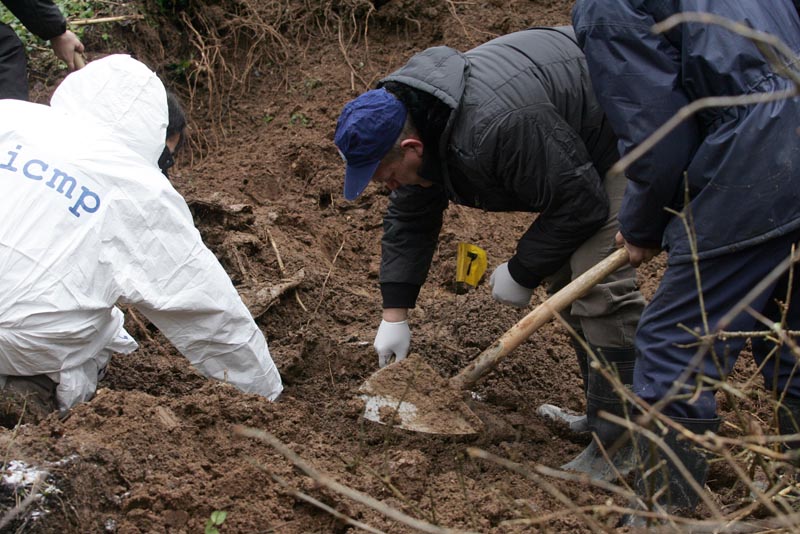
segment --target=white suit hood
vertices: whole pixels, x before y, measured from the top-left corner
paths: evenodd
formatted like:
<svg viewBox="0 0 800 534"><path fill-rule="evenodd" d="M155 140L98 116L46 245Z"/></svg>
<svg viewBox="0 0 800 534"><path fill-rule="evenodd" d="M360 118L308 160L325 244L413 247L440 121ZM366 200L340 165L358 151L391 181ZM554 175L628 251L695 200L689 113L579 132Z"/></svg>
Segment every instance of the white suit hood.
<svg viewBox="0 0 800 534"><path fill-rule="evenodd" d="M93 62L67 76L51 97L51 107L71 116L77 120L93 121L112 138L143 157L148 163L156 163L163 150L168 120L167 98L165 88L155 73L142 63L126 55L112 55Z"/></svg>

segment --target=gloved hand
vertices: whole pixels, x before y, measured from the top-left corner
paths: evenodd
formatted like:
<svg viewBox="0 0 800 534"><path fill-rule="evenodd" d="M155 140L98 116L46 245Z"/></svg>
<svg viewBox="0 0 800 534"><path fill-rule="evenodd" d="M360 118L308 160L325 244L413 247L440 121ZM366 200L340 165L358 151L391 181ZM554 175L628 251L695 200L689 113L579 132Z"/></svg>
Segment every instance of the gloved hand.
<svg viewBox="0 0 800 534"><path fill-rule="evenodd" d="M522 286L513 279L508 269L508 261L499 265L494 271L490 278L490 286L492 289L492 295L494 299L501 303L521 308L525 307L529 304L533 290Z"/></svg>
<svg viewBox="0 0 800 534"><path fill-rule="evenodd" d="M395 357L395 361L401 361L407 356L409 349L411 338L410 330L407 321L391 322L382 320L376 335L373 345L379 357L379 367L384 367L389 361L393 354Z"/></svg>

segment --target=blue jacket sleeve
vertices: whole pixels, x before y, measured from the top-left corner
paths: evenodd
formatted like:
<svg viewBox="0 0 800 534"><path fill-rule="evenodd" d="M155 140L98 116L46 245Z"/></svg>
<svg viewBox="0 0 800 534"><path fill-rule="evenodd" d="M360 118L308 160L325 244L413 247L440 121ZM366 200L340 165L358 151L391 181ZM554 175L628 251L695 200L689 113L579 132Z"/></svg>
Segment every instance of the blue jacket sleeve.
<svg viewBox="0 0 800 534"><path fill-rule="evenodd" d="M573 22L580 45L586 56L595 92L619 139L621 155L628 153L647 138L690 100L681 86L681 53L667 37L653 33L651 28L656 21L645 9L642 2L635 3L623 0L578 0L573 11ZM660 247L664 230L671 216L664 208L680 209L683 199L683 174L699 143L699 127L693 118L681 124L626 171L629 181L619 217L621 232L628 242L641 247Z"/></svg>

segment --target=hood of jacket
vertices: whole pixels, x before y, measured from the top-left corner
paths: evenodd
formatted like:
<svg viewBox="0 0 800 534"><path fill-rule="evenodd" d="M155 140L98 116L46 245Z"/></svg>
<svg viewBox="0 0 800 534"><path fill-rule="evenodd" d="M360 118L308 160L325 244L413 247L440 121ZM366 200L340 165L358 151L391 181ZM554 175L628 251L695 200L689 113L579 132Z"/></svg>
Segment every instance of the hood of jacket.
<svg viewBox="0 0 800 534"><path fill-rule="evenodd" d="M442 175L434 181L443 181L443 185L453 194L447 167L440 163L446 161L447 145L456 115L455 111L459 108L465 90L469 69L469 61L463 53L446 46L437 46L425 50L415 55L401 68L381 80L377 86L381 86L387 82L398 82L432 95L449 108L451 112L447 122L439 137L436 157L432 159L426 156L423 162L424 167L436 167L436 169L426 173L429 179Z"/></svg>
<svg viewBox="0 0 800 534"><path fill-rule="evenodd" d="M427 49L415 55L401 68L381 80L381 84L390 81L396 81L431 94L443 102L452 109L457 109L464 92L469 63L465 55L452 48L444 46L440 46Z"/></svg>
<svg viewBox="0 0 800 534"><path fill-rule="evenodd" d="M160 79L145 65L127 55L116 54L90 62L83 68L68 75L55 91L51 99L51 107L68 115L77 122L90 121L103 129L108 137L121 143L150 163L156 165L165 145L166 129L168 122L168 115L166 91Z"/></svg>

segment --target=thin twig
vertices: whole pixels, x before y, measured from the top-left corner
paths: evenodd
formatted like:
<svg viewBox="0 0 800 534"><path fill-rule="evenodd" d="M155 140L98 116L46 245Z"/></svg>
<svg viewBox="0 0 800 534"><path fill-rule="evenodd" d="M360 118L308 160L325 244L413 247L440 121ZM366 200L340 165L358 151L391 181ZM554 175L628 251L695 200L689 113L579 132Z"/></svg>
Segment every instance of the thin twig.
<svg viewBox="0 0 800 534"><path fill-rule="evenodd" d="M162 344L156 342L152 336L151 336L147 327L141 318L140 318L136 309L131 306L127 306L126 312L134 322L144 336L150 346L152 346L163 356L169 356L169 353Z"/></svg>
<svg viewBox="0 0 800 534"><path fill-rule="evenodd" d="M792 50L780 39L767 33L758 31L726 18L706 13L678 13L653 26L654 33L663 33L684 22L697 22L720 25L752 41L774 69L780 74L791 80L794 84L792 88L778 92L732 96L710 97L699 99L683 107L644 141L622 158L610 169L609 173L615 175L623 174L627 168L653 147L683 121L701 110L716 107L730 107L764 103L792 98L800 93L800 75L778 59L777 54L783 56L793 66L798 60Z"/></svg>
<svg viewBox="0 0 800 534"><path fill-rule="evenodd" d="M421 516L425 515L423 512L418 506L412 502L391 482L390 477L381 476L375 469L364 463L364 468L385 487L398 499L415 513Z"/></svg>
<svg viewBox="0 0 800 534"><path fill-rule="evenodd" d="M339 255L342 251L345 244L345 240L343 240L333 259L329 270L323 282L320 292L320 297L310 319L306 325L306 328L311 321L316 315L322 303L328 281L333 271L334 267Z"/></svg>
<svg viewBox="0 0 800 534"><path fill-rule="evenodd" d="M42 495L38 492L43 480L43 474L38 474L30 489L28 494L24 500L5 514L0 520L0 532L27 509L31 505L42 498Z"/></svg>
<svg viewBox="0 0 800 534"><path fill-rule="evenodd" d="M251 464L265 472L277 483L283 487L285 491L297 499L307 502L317 507L338 519L348 524L365 531L374 534L385 534L384 532L371 526L356 520L340 512L305 493L295 489L284 479L264 466L252 460Z"/></svg>
<svg viewBox="0 0 800 534"><path fill-rule="evenodd" d="M652 29L656 33L662 33L668 31L681 23L690 22L719 25L750 40L766 57L771 66L781 74L792 80L796 85L800 85L800 76L787 67L776 55L776 53L782 56L787 63L794 65L798 60L793 50L777 36L757 30L743 24L712 13L690 12L682 12L669 17L663 21L654 25Z"/></svg>
<svg viewBox="0 0 800 534"><path fill-rule="evenodd" d="M528 478L538 484L552 496L568 508L572 512L579 516L594 532L605 532L610 533L614 531L596 521L590 516L582 512L580 508L567 496L557 488L543 478L532 472L523 468L519 464L474 447L469 447L466 452L470 457L479 458L490 461Z"/></svg>
<svg viewBox="0 0 800 534"><path fill-rule="evenodd" d="M370 508L392 519L410 527L429 534L479 534L471 532L443 528L409 516L398 510L386 505L370 496L339 483L329 476L316 470L298 455L274 436L268 432L235 424L234 431L238 435L260 439L271 446L317 483Z"/></svg>
<svg viewBox="0 0 800 534"><path fill-rule="evenodd" d="M747 95L735 96L705 97L694 101L683 107L673 116L634 149L627 153L624 157L617 161L608 172L616 176L623 175L627 169L665 137L683 121L700 111L711 108L741 106L764 103L793 98L800 93L796 86L783 91L770 93L756 93Z"/></svg>
<svg viewBox="0 0 800 534"><path fill-rule="evenodd" d="M67 21L70 26L80 26L116 22L140 20L145 19L144 15L138 14L132 14L130 15L104 17L89 19L76 19Z"/></svg>
<svg viewBox="0 0 800 534"><path fill-rule="evenodd" d="M265 227L265 231L269 242L275 253L281 275L285 278L285 267L275 241L269 229ZM295 290L295 296L296 300L303 310L307 314L308 310L301 299L299 293Z"/></svg>

